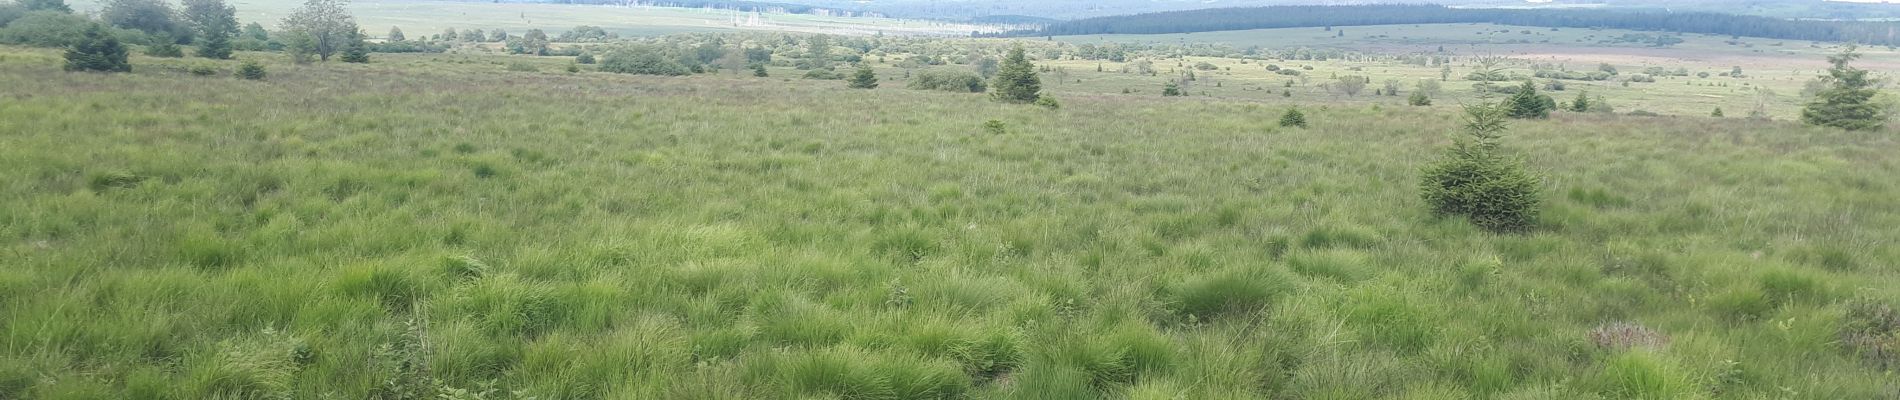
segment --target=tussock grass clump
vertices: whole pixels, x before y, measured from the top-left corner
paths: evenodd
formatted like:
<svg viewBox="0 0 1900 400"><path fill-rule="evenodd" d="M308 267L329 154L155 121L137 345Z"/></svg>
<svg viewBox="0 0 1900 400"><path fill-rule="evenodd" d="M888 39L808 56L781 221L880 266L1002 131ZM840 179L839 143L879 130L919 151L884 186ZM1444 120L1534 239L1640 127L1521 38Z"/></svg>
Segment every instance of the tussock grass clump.
<svg viewBox="0 0 1900 400"><path fill-rule="evenodd" d="M1619 355L1606 362L1597 382L1603 395L1615 398L1651 400L1658 400L1687 398L1700 392L1698 386L1691 376L1679 370L1657 353L1645 351L1631 351Z"/></svg>
<svg viewBox="0 0 1900 400"><path fill-rule="evenodd" d="M1528 230L1536 224L1541 202L1541 179L1531 174L1515 159L1501 153L1498 141L1506 128L1503 111L1495 107L1479 105L1467 107L1465 136L1457 140L1442 159L1426 167L1422 175L1421 193L1434 214L1462 216L1475 225L1496 232L1514 232Z"/></svg>
<svg viewBox="0 0 1900 400"><path fill-rule="evenodd" d="M1892 370L1900 367L1900 310L1890 304L1866 298L1860 298L1847 303L1847 310L1840 333L1841 343L1851 351L1858 354L1882 370Z"/></svg>
<svg viewBox="0 0 1900 400"><path fill-rule="evenodd" d="M1616 322L1599 326L1590 330L1587 334L1589 340L1599 348L1614 350L1626 350L1637 348L1660 350L1670 342L1668 335L1639 324L1624 322Z"/></svg>
<svg viewBox="0 0 1900 400"><path fill-rule="evenodd" d="M1166 294L1180 316L1193 320L1208 320L1259 312L1269 307L1274 300L1291 289L1291 278L1273 269L1219 271L1192 277L1169 288Z"/></svg>

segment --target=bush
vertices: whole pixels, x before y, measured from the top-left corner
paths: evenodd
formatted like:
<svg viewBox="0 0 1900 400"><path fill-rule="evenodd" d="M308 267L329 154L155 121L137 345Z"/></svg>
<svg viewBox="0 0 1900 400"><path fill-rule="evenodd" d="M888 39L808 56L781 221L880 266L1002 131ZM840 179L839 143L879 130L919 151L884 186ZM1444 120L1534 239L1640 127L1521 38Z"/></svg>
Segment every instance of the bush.
<svg viewBox="0 0 1900 400"><path fill-rule="evenodd" d="M193 75L200 76L210 76L215 75L219 72L215 67L208 65L196 65L189 68L188 72Z"/></svg>
<svg viewBox="0 0 1900 400"><path fill-rule="evenodd" d="M267 72L263 66L253 61L246 61L238 68L235 74L238 78L249 80L262 80L266 78Z"/></svg>
<svg viewBox="0 0 1900 400"><path fill-rule="evenodd" d="M592 64L596 63L596 59L592 54L588 53L583 53L576 57L575 62L579 64Z"/></svg>
<svg viewBox="0 0 1900 400"><path fill-rule="evenodd" d="M40 47L67 47L82 38L91 22L85 18L71 14L48 11L36 11L27 13L0 29L0 44L7 44Z"/></svg>
<svg viewBox="0 0 1900 400"><path fill-rule="evenodd" d="M1033 104L1052 110L1062 108L1059 102L1053 98L1045 95L1036 100Z"/></svg>
<svg viewBox="0 0 1900 400"><path fill-rule="evenodd" d="M856 69L847 86L854 89L876 89L879 85L875 72L868 65L862 65Z"/></svg>
<svg viewBox="0 0 1900 400"><path fill-rule="evenodd" d="M1554 100L1549 97L1538 94L1534 84L1526 80L1516 91L1513 95L1506 100L1504 106L1510 118L1531 119L1539 119L1548 118L1550 111L1556 108Z"/></svg>
<svg viewBox="0 0 1900 400"><path fill-rule="evenodd" d="M814 69L806 72L803 76L804 79L825 80L839 80L844 79L844 75L828 69Z"/></svg>
<svg viewBox="0 0 1900 400"><path fill-rule="evenodd" d="M1535 225L1541 201L1540 179L1527 172L1518 161L1500 154L1497 141L1505 128L1504 111L1494 107L1480 105L1467 108L1466 137L1458 140L1442 159L1425 168L1421 186L1422 196L1436 216L1455 215L1467 217L1474 225L1496 232L1524 231Z"/></svg>
<svg viewBox="0 0 1900 400"><path fill-rule="evenodd" d="M1291 108L1280 117L1279 124L1282 127L1293 127L1306 128L1308 125L1303 113L1296 108Z"/></svg>
<svg viewBox="0 0 1900 400"><path fill-rule="evenodd" d="M599 70L605 72L647 75L674 76L688 75L689 70L674 60L664 57L655 51L642 51L637 50L610 53L601 59Z"/></svg>
<svg viewBox="0 0 1900 400"><path fill-rule="evenodd" d="M936 90L956 92L979 93L985 92L988 86L986 82L974 72L954 70L925 70L917 73L907 85L909 89L926 90Z"/></svg>
<svg viewBox="0 0 1900 400"><path fill-rule="evenodd" d="M144 53L146 56L165 58L179 58L185 56L182 48L176 44L169 41L160 40L151 45L146 47Z"/></svg>
<svg viewBox="0 0 1900 400"><path fill-rule="evenodd" d="M1432 105L1432 100L1424 91L1414 91L1408 99L1408 104L1414 106L1428 106Z"/></svg>

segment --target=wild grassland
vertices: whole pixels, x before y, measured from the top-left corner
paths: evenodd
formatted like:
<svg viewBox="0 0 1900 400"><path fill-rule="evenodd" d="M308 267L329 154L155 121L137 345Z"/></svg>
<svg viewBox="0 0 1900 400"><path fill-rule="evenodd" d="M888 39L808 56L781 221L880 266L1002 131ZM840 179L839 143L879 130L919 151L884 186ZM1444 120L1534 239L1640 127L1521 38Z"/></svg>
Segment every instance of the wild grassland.
<svg viewBox="0 0 1900 400"><path fill-rule="evenodd" d="M1552 120L1515 123L1505 142L1546 178L1545 222L1526 235L1490 235L1459 220L1432 218L1416 192L1419 171L1460 123L1450 109L1268 99L1241 101L1059 91L1061 110L993 103L982 95L901 89L849 90L840 82L715 75L666 78L593 73L508 72L506 57L381 55L375 65L273 65L265 82L189 75L197 60L134 59L134 74L64 74L55 51L4 48L0 64L0 398L392 398L438 392L472 398L590 399L1237 398L1644 398L1894 398L1900 386L1868 344L1896 336L1864 305L1900 303L1900 212L1896 131L1848 133L1780 122L1559 113ZM1278 128L1280 111L1298 103L1312 127Z"/></svg>

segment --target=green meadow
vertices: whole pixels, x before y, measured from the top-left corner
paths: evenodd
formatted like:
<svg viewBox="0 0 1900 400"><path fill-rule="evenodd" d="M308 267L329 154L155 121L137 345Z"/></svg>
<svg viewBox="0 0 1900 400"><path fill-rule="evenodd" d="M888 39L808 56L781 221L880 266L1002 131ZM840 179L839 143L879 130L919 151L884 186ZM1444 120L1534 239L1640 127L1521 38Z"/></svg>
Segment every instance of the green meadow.
<svg viewBox="0 0 1900 400"><path fill-rule="evenodd" d="M1043 76L1060 109L993 102L986 96L903 89L902 71L882 65L883 87L859 91L774 66L770 79L723 72L670 78L562 70L567 58L484 55L378 55L372 64L291 65L279 54L241 53L271 70L263 82L230 78L238 62L134 57L132 74L65 73L57 50L0 47L0 398L13 399L1752 399L1871 399L1900 397L1900 272L1899 131L1848 132L1789 123L1795 99L1776 104L1777 121L1706 117L1706 105L1615 99L1621 108L1679 112L1680 117L1558 112L1547 120L1512 121L1503 145L1543 179L1542 221L1526 233L1492 234L1460 219L1434 217L1419 196L1419 175L1464 123L1451 97L1431 108L1341 95L1159 97L1159 78L1093 71L1092 62L1061 60ZM1310 128L1281 128L1275 121L1289 107L1304 110ZM1134 82L1150 82L1144 93L1119 93ZM211 77L186 72L200 64L218 69Z"/></svg>

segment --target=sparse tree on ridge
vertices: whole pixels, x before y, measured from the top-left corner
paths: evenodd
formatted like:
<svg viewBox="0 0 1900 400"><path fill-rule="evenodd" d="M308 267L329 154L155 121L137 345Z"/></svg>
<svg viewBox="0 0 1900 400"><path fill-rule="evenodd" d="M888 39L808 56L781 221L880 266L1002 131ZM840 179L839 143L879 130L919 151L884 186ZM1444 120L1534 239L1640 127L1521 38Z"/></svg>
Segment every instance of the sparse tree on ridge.
<svg viewBox="0 0 1900 400"><path fill-rule="evenodd" d="M1849 63L1861 57L1852 44L1840 53L1827 58L1832 66L1821 80L1828 85L1826 89L1819 91L1814 99L1802 110L1801 120L1807 124L1840 128L1848 130L1874 130L1883 127L1888 117L1882 107L1875 103L1877 79L1870 78L1866 70L1850 67Z"/></svg>
<svg viewBox="0 0 1900 400"><path fill-rule="evenodd" d="M308 51L321 61L325 61L346 47L353 36L359 35L350 13L344 8L345 2L341 0L306 0L303 6L294 11L282 23L285 30L307 36Z"/></svg>
<svg viewBox="0 0 1900 400"><path fill-rule="evenodd" d="M1017 44L1010 51L1000 67L991 86L993 95L996 99L1007 102L1022 103L1032 103L1040 97L1041 83L1034 66L1028 61L1025 50L1021 45Z"/></svg>

